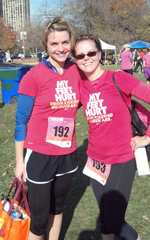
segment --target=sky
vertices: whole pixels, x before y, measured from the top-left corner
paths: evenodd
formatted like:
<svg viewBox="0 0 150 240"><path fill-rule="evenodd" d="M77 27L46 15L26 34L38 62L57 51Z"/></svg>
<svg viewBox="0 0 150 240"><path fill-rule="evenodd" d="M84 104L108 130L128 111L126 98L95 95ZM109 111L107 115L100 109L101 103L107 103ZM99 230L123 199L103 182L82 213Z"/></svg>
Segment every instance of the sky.
<svg viewBox="0 0 150 240"><path fill-rule="evenodd" d="M36 9L40 7L40 3L46 3L51 6L52 5L58 4L57 3L61 0L30 0L30 8L31 16L32 18L32 14L33 16L36 11Z"/></svg>
<svg viewBox="0 0 150 240"><path fill-rule="evenodd" d="M33 15L36 9L39 5L39 0L30 0L30 9L31 15Z"/></svg>
<svg viewBox="0 0 150 240"><path fill-rule="evenodd" d="M30 8L31 16L35 13L37 8L39 8L41 0L30 0ZM51 3L51 0L50 1L46 1L49 2ZM45 0L43 0L43 1L44 1Z"/></svg>

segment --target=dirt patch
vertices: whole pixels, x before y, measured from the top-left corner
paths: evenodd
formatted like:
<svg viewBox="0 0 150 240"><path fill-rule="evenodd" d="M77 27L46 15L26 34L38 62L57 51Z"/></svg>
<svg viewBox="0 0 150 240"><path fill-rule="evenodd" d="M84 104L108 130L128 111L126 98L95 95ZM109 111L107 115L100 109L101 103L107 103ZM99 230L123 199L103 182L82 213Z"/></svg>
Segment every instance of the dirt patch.
<svg viewBox="0 0 150 240"><path fill-rule="evenodd" d="M33 63L37 62L38 63L37 59L33 58L28 58L26 59L21 59L23 60L19 59L13 59L13 63Z"/></svg>

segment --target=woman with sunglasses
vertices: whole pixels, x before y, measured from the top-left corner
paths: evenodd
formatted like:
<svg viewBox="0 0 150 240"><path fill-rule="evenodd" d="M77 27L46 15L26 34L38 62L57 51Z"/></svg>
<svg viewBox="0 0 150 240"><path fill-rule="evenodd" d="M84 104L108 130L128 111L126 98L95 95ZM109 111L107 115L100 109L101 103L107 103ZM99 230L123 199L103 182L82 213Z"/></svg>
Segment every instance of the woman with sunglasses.
<svg viewBox="0 0 150 240"><path fill-rule="evenodd" d="M19 95L16 116L15 141L16 143L16 167L15 174L17 178L27 180L29 203L31 211L31 225L28 240L43 240L45 231L47 232L47 240L58 240L61 228L63 205L72 180L73 174L77 169L76 145L75 126L74 128L76 114L80 99L79 88L79 74L75 63L71 62L69 56L74 44L73 34L70 25L65 19L59 17L48 23L44 26L43 44L44 48L47 53L46 57L25 75L21 81L19 88Z"/></svg>
<svg viewBox="0 0 150 240"><path fill-rule="evenodd" d="M113 81L112 76L114 72L101 69L99 62L101 58L101 46L98 38L86 35L80 35L75 42L75 47L72 53L78 66L81 71L81 76L82 80L80 84L80 88L81 102L83 106L84 114L88 122L89 128L88 150L87 151L88 159L83 172L89 176L91 181L92 187L100 209L100 228L102 236L102 240L114 240L115 235L123 240L141 240L137 233L125 220L125 214L129 199L131 190L136 168L135 164L134 153L137 147L148 145L150 142L150 126L148 129L145 136L141 137L133 137L131 127L131 117L128 109L121 97ZM129 107L131 107L131 94L150 104L150 87L140 81L133 76L122 71L115 72L115 79Z"/></svg>

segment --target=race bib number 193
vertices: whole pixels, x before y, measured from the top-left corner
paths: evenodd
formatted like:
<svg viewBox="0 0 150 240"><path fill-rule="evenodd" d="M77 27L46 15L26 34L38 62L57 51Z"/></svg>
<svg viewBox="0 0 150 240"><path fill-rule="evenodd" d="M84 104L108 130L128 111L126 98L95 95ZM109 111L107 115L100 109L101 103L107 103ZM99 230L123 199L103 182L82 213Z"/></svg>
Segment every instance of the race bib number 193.
<svg viewBox="0 0 150 240"><path fill-rule="evenodd" d="M102 163L98 161L91 159L93 158L88 157L87 162L83 170L83 173L88 176L98 181L99 182L103 185L105 185L109 176L111 168L111 164L108 164Z"/></svg>
<svg viewBox="0 0 150 240"><path fill-rule="evenodd" d="M62 148L70 148L72 144L72 137L74 129L74 119L70 118L56 117L48 117L48 127L47 131L46 142L53 144Z"/></svg>

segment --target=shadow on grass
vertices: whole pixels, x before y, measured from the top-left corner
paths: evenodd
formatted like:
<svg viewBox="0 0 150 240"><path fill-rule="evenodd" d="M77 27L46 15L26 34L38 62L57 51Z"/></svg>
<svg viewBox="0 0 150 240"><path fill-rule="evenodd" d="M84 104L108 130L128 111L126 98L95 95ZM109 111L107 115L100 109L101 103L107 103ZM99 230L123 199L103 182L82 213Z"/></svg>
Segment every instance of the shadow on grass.
<svg viewBox="0 0 150 240"><path fill-rule="evenodd" d="M4 107L5 105L6 104L2 102L1 104L0 102L0 108Z"/></svg>
<svg viewBox="0 0 150 240"><path fill-rule="evenodd" d="M65 238L66 233L68 229L73 217L74 211L80 201L86 190L87 186L91 185L90 184L89 178L85 176L82 172L83 169L85 165L87 158L86 151L87 149L88 139L85 139L83 145L77 149L78 159L78 164L79 168L78 169L74 175L70 189L68 193L67 199L66 199L63 212L63 221L60 236L59 240L64 240Z"/></svg>
<svg viewBox="0 0 150 240"><path fill-rule="evenodd" d="M99 222L99 216L98 216L96 224L96 228L93 230L86 230L80 233L78 240L100 240L102 239L101 236ZM89 224L90 226L90 223Z"/></svg>

